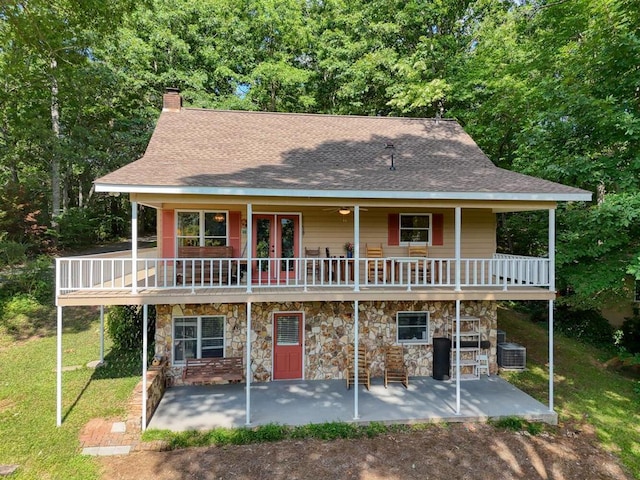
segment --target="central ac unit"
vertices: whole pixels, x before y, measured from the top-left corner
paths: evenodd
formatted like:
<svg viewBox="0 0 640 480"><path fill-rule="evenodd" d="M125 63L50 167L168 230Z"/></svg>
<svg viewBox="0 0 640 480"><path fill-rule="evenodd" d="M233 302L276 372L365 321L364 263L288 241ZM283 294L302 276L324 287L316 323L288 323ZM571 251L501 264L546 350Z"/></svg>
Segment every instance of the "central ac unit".
<svg viewBox="0 0 640 480"><path fill-rule="evenodd" d="M498 365L503 368L506 369L522 370L526 368L526 348L521 345L514 343L498 343L497 357Z"/></svg>

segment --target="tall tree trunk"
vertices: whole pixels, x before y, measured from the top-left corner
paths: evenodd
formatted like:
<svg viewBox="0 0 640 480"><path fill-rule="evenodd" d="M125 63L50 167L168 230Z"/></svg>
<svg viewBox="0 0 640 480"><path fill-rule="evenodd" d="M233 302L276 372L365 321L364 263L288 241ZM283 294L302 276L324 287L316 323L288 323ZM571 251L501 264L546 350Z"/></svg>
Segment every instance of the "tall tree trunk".
<svg viewBox="0 0 640 480"><path fill-rule="evenodd" d="M52 206L52 215L51 224L53 228L58 229L57 219L60 214L61 197L60 186L60 160L59 155L60 125L59 112L58 89L58 84L56 75L57 63L56 59L52 58L50 63L51 73L51 113L52 129L54 136L54 148L52 149L51 170Z"/></svg>

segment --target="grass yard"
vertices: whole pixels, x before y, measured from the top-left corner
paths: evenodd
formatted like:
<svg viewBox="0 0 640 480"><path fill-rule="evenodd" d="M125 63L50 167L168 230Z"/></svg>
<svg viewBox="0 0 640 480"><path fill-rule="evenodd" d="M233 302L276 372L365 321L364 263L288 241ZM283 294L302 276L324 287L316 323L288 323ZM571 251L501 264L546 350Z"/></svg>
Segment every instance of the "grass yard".
<svg viewBox="0 0 640 480"><path fill-rule="evenodd" d="M136 373L135 361L124 361L112 358L109 367L93 370L85 367L63 373L63 425L58 429L55 424L56 412L56 333L50 329L46 336L9 344L5 336L0 344L0 436L0 464L19 464L19 469L10 479L87 479L98 478L98 464L94 458L79 455L78 436L80 430L92 417L118 417L124 414L126 401L140 377ZM90 361L99 359L99 323L97 309L64 309L63 366L85 365Z"/></svg>
<svg viewBox="0 0 640 480"><path fill-rule="evenodd" d="M588 423L596 429L597 436L604 447L617 455L630 470L636 478L640 478L640 383L613 371L607 370L601 363L602 351L556 334L555 339L555 408L559 415L560 422ZM546 364L548 360L548 330L526 321L525 317L511 310L499 309L498 328L506 331L507 341L519 343L527 347L527 370L520 373L510 373L503 375L511 383L544 403L548 403L548 385Z"/></svg>

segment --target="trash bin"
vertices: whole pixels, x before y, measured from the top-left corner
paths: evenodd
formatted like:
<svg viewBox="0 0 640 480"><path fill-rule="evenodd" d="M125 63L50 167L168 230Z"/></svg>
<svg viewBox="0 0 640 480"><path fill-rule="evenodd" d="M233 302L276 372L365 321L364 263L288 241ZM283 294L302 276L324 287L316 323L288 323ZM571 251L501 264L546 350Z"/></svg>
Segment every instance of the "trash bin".
<svg viewBox="0 0 640 480"><path fill-rule="evenodd" d="M437 380L448 380L450 377L450 361L451 339L444 337L435 337L433 340L433 378Z"/></svg>

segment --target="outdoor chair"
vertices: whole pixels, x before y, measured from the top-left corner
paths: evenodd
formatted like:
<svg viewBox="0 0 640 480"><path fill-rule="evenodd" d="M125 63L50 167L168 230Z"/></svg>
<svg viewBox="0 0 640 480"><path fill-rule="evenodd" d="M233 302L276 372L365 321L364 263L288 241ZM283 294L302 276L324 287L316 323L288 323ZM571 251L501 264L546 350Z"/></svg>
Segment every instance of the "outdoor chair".
<svg viewBox="0 0 640 480"><path fill-rule="evenodd" d="M478 354L477 357L478 367L477 365L478 371L478 376L482 374L484 372L488 376L490 376L489 366L488 355L486 354Z"/></svg>
<svg viewBox="0 0 640 480"><path fill-rule="evenodd" d="M384 381L385 388L387 388L388 382L401 382L407 389L409 380L408 373L404 360L404 353L402 345L395 345L393 346L388 346L385 351L385 358Z"/></svg>
<svg viewBox="0 0 640 480"><path fill-rule="evenodd" d="M367 262L368 280L373 283L378 280L384 281L384 269L385 263L382 245L375 247L365 244Z"/></svg>
<svg viewBox="0 0 640 480"><path fill-rule="evenodd" d="M306 267L307 275L312 274L319 279L321 270L320 251L321 253L320 246L316 249L310 249L305 246L305 258L310 259L306 261Z"/></svg>
<svg viewBox="0 0 640 480"><path fill-rule="evenodd" d="M358 384L365 386L369 391L370 385L370 376L368 358L366 348L366 346L361 344L358 348ZM347 353L348 357L347 362L348 366L346 372L347 389L349 389L351 385L355 384L354 352L354 345L349 345Z"/></svg>

